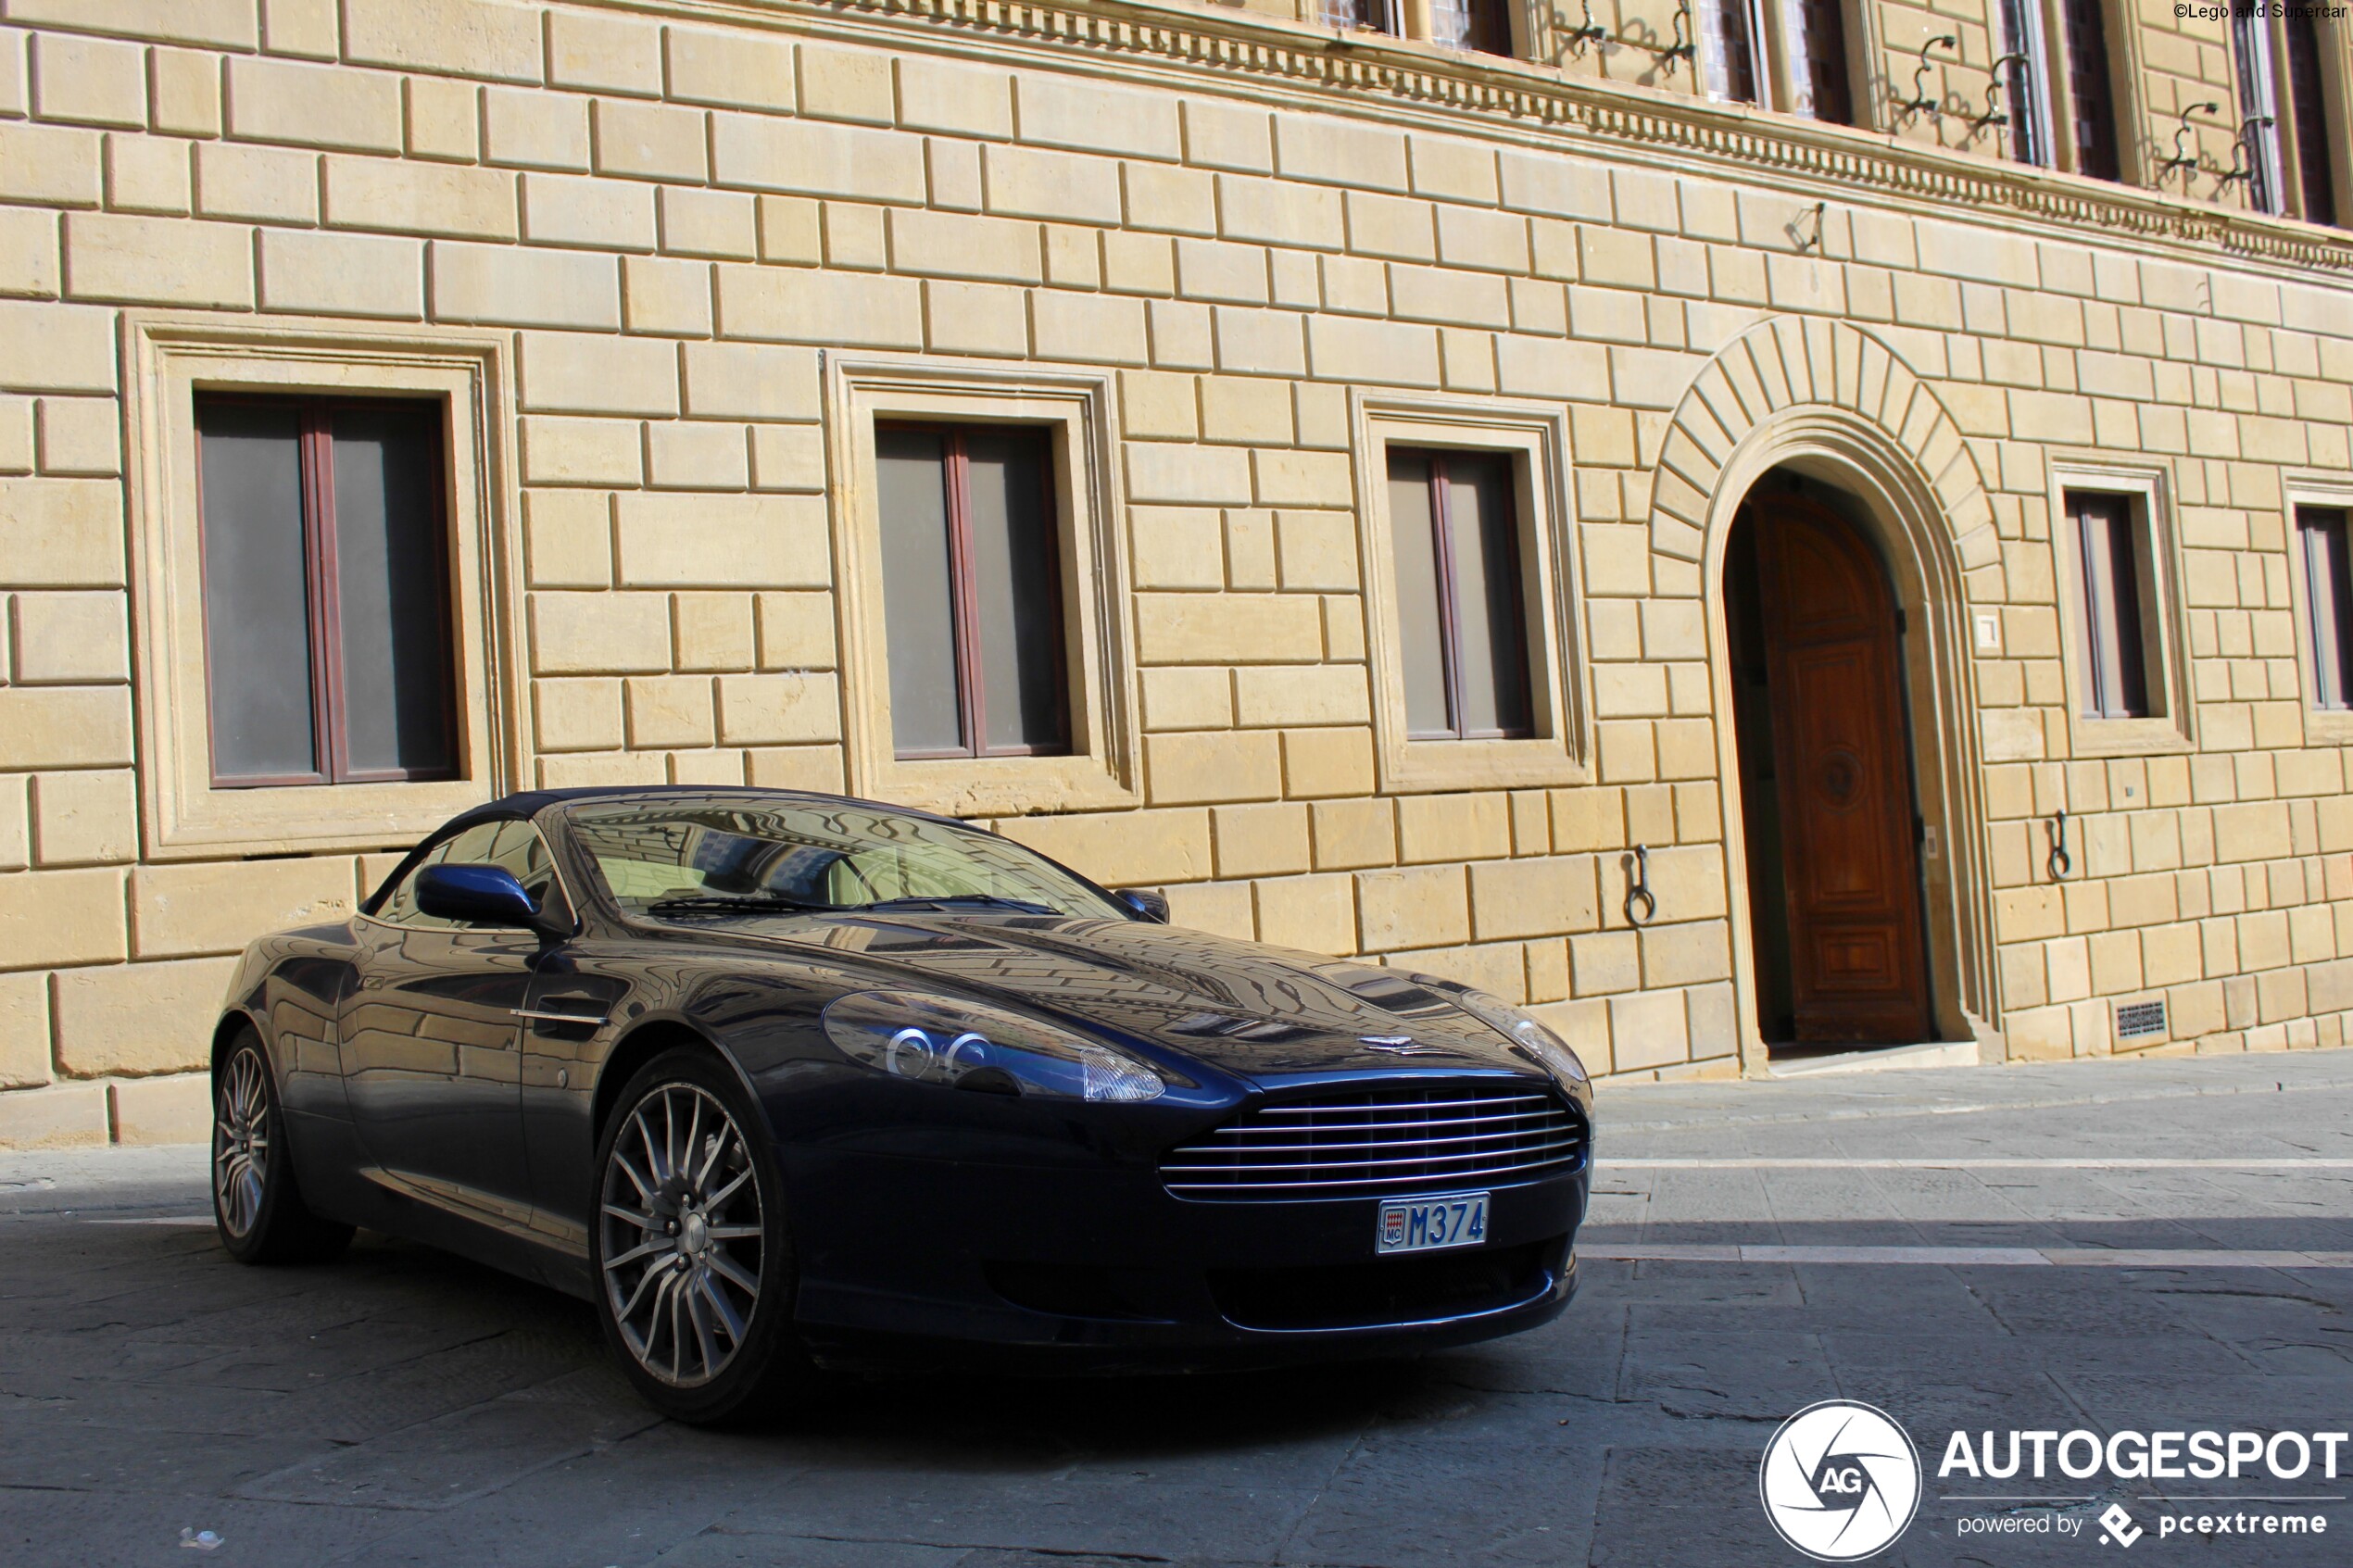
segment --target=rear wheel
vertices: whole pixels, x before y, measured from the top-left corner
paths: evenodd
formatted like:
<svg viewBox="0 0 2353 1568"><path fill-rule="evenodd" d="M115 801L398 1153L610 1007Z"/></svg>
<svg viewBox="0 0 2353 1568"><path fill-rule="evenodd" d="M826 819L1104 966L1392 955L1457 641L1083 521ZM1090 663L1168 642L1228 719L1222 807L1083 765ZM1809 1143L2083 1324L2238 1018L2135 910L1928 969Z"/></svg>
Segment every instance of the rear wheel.
<svg viewBox="0 0 2353 1568"><path fill-rule="evenodd" d="M592 1231L598 1305L607 1337L641 1396L664 1415L689 1423L709 1424L774 1411L809 1377L809 1361L788 1327L793 1274L780 1177L758 1110L724 1065L705 1052L681 1048L660 1056L631 1078L600 1140L597 1172L598 1209Z"/></svg>
<svg viewBox="0 0 2353 1568"><path fill-rule="evenodd" d="M217 1232L225 1248L239 1261L254 1264L328 1261L341 1253L353 1236L353 1226L319 1218L304 1203L297 1187L284 1136L284 1123L268 1062L257 1034L249 1027L242 1029L215 1066L213 1086L212 1185Z"/></svg>

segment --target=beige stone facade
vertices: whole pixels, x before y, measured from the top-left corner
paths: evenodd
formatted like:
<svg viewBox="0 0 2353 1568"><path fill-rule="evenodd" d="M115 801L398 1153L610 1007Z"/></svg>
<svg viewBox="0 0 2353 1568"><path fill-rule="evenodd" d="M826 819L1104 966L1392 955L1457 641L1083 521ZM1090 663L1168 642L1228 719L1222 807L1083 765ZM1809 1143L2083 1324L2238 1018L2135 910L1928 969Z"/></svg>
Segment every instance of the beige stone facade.
<svg viewBox="0 0 2353 1568"><path fill-rule="evenodd" d="M2111 5L2129 78L2127 185L2004 163L1982 130L1992 7L1869 0L1853 9L1859 130L1704 100L1692 63L1623 41L1677 36L1674 6L1603 0L1596 44L1557 6L1517 20L1524 62L1325 29L1281 7L666 0L5 0L0 70L0 1145L196 1135L208 1031L233 955L258 932L351 908L414 837L463 804L531 784L718 780L861 792L981 817L1110 884L1164 887L1180 923L1450 973L1536 1008L1606 1074L1761 1069L1720 587L1731 510L1768 469L1794 468L1853 495L1877 525L1903 605L1937 1034L2001 1059L2109 1053L2116 1003L2163 997L2170 1026L2144 1048L2229 1050L2345 1044L2353 1008L2353 721L2317 708L2289 508L2353 499L2353 235L2241 210L2223 23ZM191 396L195 387L395 393L446 400L463 780L220 791L207 771ZM874 419L969 411L1052 431L1075 583L1071 756L909 763L891 755L872 534ZM1405 737L1378 513L1382 445L1431 433L1513 453L1539 548L1537 734L1459 750ZM2078 719L2057 492L2086 474L2145 497L2170 720ZM1923 80L1940 111L1903 111L1927 37L1955 33ZM2324 22L2332 82L2353 86L2352 25ZM1638 929L1625 909L1638 844L1658 911ZM2203 170L2162 169L2184 107L2192 134ZM2063 809L2072 871L2050 875L2050 836Z"/></svg>

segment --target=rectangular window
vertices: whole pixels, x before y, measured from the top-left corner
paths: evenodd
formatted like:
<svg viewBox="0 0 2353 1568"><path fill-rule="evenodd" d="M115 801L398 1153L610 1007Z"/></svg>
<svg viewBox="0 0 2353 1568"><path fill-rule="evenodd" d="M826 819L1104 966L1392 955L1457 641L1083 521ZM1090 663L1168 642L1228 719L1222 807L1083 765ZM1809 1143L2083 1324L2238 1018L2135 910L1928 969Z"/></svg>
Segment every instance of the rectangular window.
<svg viewBox="0 0 2353 1568"><path fill-rule="evenodd" d="M1325 25L1345 30L1369 30L1401 36L1403 30L1398 20L1398 9L1395 0L1321 0L1321 18Z"/></svg>
<svg viewBox="0 0 2353 1568"><path fill-rule="evenodd" d="M2001 80L2007 111L2010 157L2017 161L2046 167L2052 162L2046 105L2045 54L2038 0L1998 0L2005 47Z"/></svg>
<svg viewBox="0 0 2353 1568"><path fill-rule="evenodd" d="M212 780L217 787L454 778L459 765L441 410L439 404L199 395L194 399L200 469L201 550Z"/></svg>
<svg viewBox="0 0 2353 1568"><path fill-rule="evenodd" d="M2239 96L2239 114L2248 158L2250 204L2258 210L2273 214L2286 211L2281 155L2282 132L2269 19L2261 7L2233 5L2231 17L2232 46Z"/></svg>
<svg viewBox="0 0 2353 1568"><path fill-rule="evenodd" d="M2346 157L2342 132L2333 138L2328 128L2323 75L2324 52L2315 14L2309 6L2291 7L2283 19L2288 123L2295 144L2295 160L2298 169L2302 217L2312 223L2334 226L2338 221L2336 204L2337 160Z"/></svg>
<svg viewBox="0 0 2353 1568"><path fill-rule="evenodd" d="M1067 753L1069 732L1059 577L1059 535L1050 446L1045 432L1018 426L884 424L875 427L875 457L893 743L899 759Z"/></svg>
<svg viewBox="0 0 2353 1568"><path fill-rule="evenodd" d="M1526 599L1519 557L1519 519L1510 459L1499 455L1392 447L1389 454L1389 485L1407 728L1410 739L1522 737L1532 733Z"/></svg>
<svg viewBox="0 0 2353 1568"><path fill-rule="evenodd" d="M2315 708L2333 710L2353 709L2353 576L2348 575L2347 508L2298 507L2296 514L2306 580L2309 649L2313 667Z"/></svg>
<svg viewBox="0 0 2353 1568"><path fill-rule="evenodd" d="M1761 105L1765 75L1760 46L1760 31L1752 0L1701 0L1697 8L1702 64L1709 96L1720 101Z"/></svg>
<svg viewBox="0 0 2353 1568"><path fill-rule="evenodd" d="M1507 0L1431 0L1432 41L1441 45L1471 51L1508 56L1515 54Z"/></svg>
<svg viewBox="0 0 2353 1568"><path fill-rule="evenodd" d="M2149 716L2147 651L2144 634L2143 587L2146 575L2132 497L2118 493L2066 491L2066 508L2076 537L2082 598L2080 650L2083 659L2083 714L2089 718L2134 718Z"/></svg>
<svg viewBox="0 0 2353 1568"><path fill-rule="evenodd" d="M2101 0L2061 0L2068 59L2068 80L2071 99L2076 173L2113 182L2121 178L2112 75Z"/></svg>
<svg viewBox="0 0 2353 1568"><path fill-rule="evenodd" d="M1783 0L1783 16L1793 65L1792 79L1800 101L1793 106L1796 112L1825 122L1852 126L1854 121L1843 0Z"/></svg>

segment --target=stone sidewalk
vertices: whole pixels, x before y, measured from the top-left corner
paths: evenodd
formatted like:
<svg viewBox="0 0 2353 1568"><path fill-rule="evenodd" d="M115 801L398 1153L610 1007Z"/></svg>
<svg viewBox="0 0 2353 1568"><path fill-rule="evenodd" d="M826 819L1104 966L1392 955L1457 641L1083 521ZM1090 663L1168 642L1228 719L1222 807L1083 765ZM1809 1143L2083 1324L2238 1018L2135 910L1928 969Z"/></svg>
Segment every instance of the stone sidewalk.
<svg viewBox="0 0 2353 1568"><path fill-rule="evenodd" d="M651 1421L608 1366L585 1307L423 1248L367 1237L334 1266L260 1272L228 1263L203 1225L202 1151L172 1148L0 1157L0 1561L14 1565L170 1562L1020 1568L1142 1562L1418 1568L1471 1563L1697 1565L1802 1562L1769 1533L1756 1501L1756 1457L1778 1422L1815 1399L1854 1397L1888 1409L1933 1460L1952 1428L2228 1426L2340 1430L2352 1424L2353 1244L2353 1051L2162 1061L2109 1061L1613 1090L1602 1098L1596 1192L1579 1301L1545 1331L1426 1361L1272 1376L1091 1383L920 1379L848 1384L774 1430L713 1436ZM1948 1500L1931 1474L1919 1519L1879 1563L2081 1562L2092 1537L1957 1538L1956 1521L1985 1506ZM2134 1561L2342 1562L2344 1541L2159 1541L2152 1530ZM2012 1510L2086 1521L2114 1500L2146 1516L2145 1482ZM2162 1250L2134 1268L2049 1261L2121 1249ZM2311 1478L2281 1491L2341 1494Z"/></svg>

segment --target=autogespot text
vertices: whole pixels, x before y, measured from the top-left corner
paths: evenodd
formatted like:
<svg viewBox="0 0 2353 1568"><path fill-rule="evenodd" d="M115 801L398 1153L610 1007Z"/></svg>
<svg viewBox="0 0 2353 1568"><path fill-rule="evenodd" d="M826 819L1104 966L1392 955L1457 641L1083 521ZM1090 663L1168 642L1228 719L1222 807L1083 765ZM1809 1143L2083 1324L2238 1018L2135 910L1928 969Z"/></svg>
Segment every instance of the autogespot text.
<svg viewBox="0 0 2353 1568"><path fill-rule="evenodd" d="M2235 1479L2263 1472L2277 1480L2296 1480L2315 1472L2327 1480L2337 1478L2340 1452L2352 1436L2345 1432L2314 1432L2120 1431L2105 1436L2086 1429L1982 1432L1973 1448L1969 1432L1954 1432L1937 1471L1939 1478L2006 1479L2021 1475L2045 1479L2053 1466L2069 1479L2082 1480L2104 1474L2114 1479Z"/></svg>

